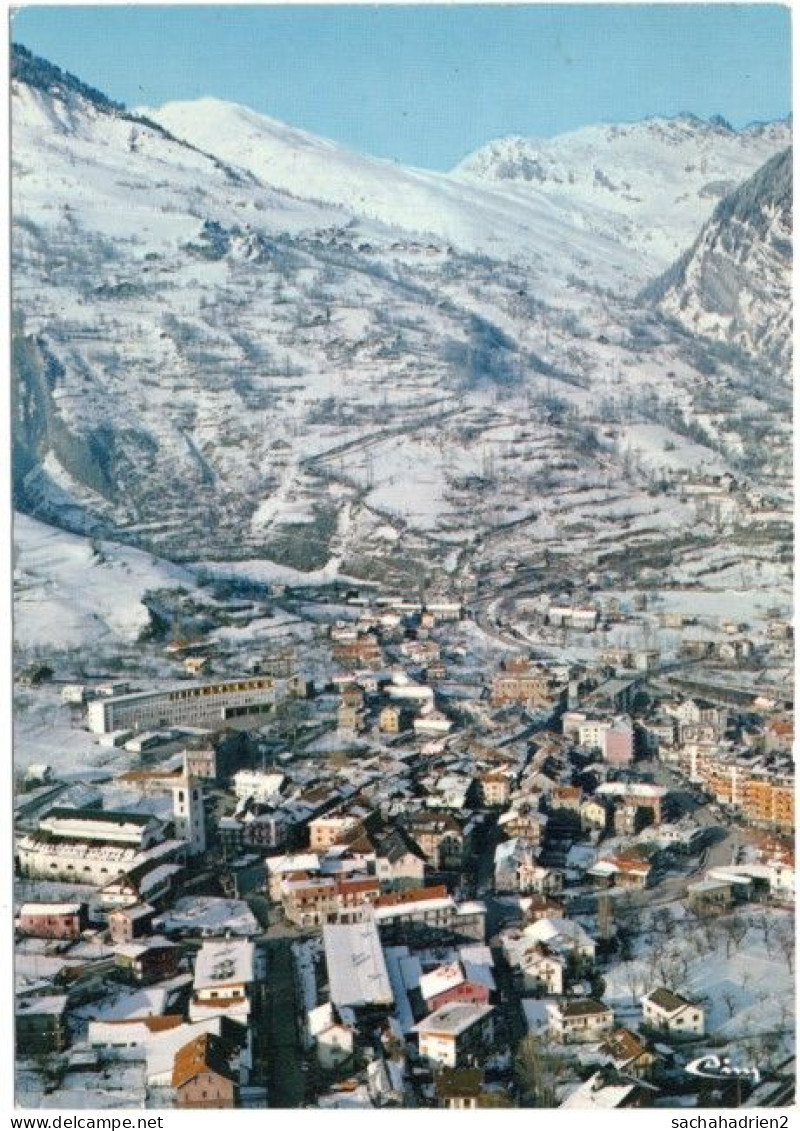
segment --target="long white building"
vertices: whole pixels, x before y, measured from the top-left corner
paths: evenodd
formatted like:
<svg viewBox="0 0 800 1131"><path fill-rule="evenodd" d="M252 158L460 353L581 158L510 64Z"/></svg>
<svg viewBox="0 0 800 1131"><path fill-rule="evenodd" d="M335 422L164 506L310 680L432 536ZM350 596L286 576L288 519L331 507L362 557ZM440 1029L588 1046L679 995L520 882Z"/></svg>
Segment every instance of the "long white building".
<svg viewBox="0 0 800 1131"><path fill-rule="evenodd" d="M177 684L164 689L131 693L95 700L89 705L87 713L89 728L93 733L104 734L127 728L138 730L153 727L166 727L178 725L216 727L233 718L272 712L275 700L275 686L272 677L256 677L196 684Z"/></svg>

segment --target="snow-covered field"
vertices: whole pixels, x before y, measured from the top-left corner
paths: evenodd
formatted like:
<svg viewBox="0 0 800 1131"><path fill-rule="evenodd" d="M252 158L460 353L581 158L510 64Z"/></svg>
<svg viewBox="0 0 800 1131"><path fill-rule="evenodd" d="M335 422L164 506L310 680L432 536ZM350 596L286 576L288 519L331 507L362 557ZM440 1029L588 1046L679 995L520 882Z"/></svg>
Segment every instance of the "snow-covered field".
<svg viewBox="0 0 800 1131"><path fill-rule="evenodd" d="M637 997L675 977L678 991L705 1006L707 1035L739 1040L778 1032L785 1041L792 1038L795 1012L794 933L793 914L771 908L766 917L769 923L766 938L752 908L744 907L736 917L753 923L740 934L730 934L731 915L699 924L685 912L666 935L662 929L636 940L635 956L629 961L616 964L607 971L605 999L624 1018L641 1016Z"/></svg>
<svg viewBox="0 0 800 1131"><path fill-rule="evenodd" d="M149 622L149 614L140 599L147 590L168 587L194 587L192 575L186 570L141 551L104 541L94 543L89 539L62 531L18 512L14 520L14 577L15 641L20 649L42 648L51 651L84 647L91 644L135 641Z"/></svg>

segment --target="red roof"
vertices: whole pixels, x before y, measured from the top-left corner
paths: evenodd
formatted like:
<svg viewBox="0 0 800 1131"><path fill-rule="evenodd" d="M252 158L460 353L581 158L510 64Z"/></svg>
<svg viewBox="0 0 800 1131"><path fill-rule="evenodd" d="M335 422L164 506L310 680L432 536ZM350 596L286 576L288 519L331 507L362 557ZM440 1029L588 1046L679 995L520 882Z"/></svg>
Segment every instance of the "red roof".
<svg viewBox="0 0 800 1131"><path fill-rule="evenodd" d="M400 906L425 900L435 900L447 897L448 893L446 885L437 885L432 887L387 893L380 896L376 902L376 907Z"/></svg>

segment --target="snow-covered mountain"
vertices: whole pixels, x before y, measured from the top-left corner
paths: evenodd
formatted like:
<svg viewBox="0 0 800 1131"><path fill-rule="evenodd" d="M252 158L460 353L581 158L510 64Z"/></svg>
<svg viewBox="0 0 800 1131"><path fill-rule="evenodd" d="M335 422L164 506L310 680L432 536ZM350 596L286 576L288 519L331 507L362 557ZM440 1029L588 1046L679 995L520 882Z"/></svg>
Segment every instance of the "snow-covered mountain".
<svg viewBox="0 0 800 1131"><path fill-rule="evenodd" d="M674 119L655 118L629 124L593 126L549 139L504 138L489 143L464 159L454 170L454 176L468 183L515 187L520 191L572 202L588 210L597 209L614 217L613 229L630 245L640 246L649 262L675 258L690 243L719 200L789 142L792 128L788 122L757 124L735 131L721 117L706 121L686 113Z"/></svg>
<svg viewBox="0 0 800 1131"><path fill-rule="evenodd" d="M694 513L678 500L655 507L651 480L670 467L736 468L753 457L746 413L775 414L774 434L782 434L786 383L775 382L753 399L754 374L687 336L635 299L636 291L667 264L644 246L621 239L623 217L590 201L559 199L524 184L498 185L411 170L356 155L243 110L217 103L165 109L157 122L118 106L41 60L16 51L12 75L14 493L20 510L79 532L136 544L173 560L266 560L305 571L399 580L458 570L558 540L577 553L596 548L634 544L648 531L680 531ZM723 397L737 397L739 416L722 411Z"/></svg>
<svg viewBox="0 0 800 1131"><path fill-rule="evenodd" d="M262 183L300 198L335 206L351 217L378 222L392 229L448 243L461 252L486 254L495 258L514 259L563 281L569 272L591 270L599 284L625 287L649 268L647 261L622 242L613 220L597 205L535 192L518 193L502 183L478 184L365 156L241 107L211 97L170 104L144 112L175 135L256 176Z"/></svg>
<svg viewBox="0 0 800 1131"><path fill-rule="evenodd" d="M657 301L661 309L691 332L735 346L777 366L788 381L791 373L792 341L791 293L792 289L792 151L790 147L772 158L753 176L720 202L692 248L645 293L645 297Z"/></svg>

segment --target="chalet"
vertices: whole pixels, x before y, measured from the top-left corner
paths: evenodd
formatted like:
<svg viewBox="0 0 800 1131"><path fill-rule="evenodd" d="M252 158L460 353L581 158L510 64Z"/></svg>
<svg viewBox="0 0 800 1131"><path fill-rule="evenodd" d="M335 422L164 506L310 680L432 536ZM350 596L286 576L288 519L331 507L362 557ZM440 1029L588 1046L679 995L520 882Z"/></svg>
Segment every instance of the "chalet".
<svg viewBox="0 0 800 1131"><path fill-rule="evenodd" d="M379 717L379 730L383 733L392 734L396 734L401 731L403 718L401 710L398 706L392 705L388 705L381 710Z"/></svg>
<svg viewBox="0 0 800 1131"><path fill-rule="evenodd" d="M359 710L364 707L365 699L364 690L356 683L352 682L345 685L340 691L341 705Z"/></svg>
<svg viewBox="0 0 800 1131"><path fill-rule="evenodd" d="M609 807L599 798L589 798L581 804L580 811L581 826L582 830L590 832L594 831L604 833L608 830L609 822Z"/></svg>
<svg viewBox="0 0 800 1131"><path fill-rule="evenodd" d="M535 895L520 902L524 913L524 921L526 925L532 924L542 919L558 919L562 917L564 912L563 902L551 895Z"/></svg>
<svg viewBox="0 0 800 1131"><path fill-rule="evenodd" d="M428 863L437 871L457 870L461 868L469 850L469 841L464 823L448 812L431 810L412 815L408 822L408 831L412 839L419 847Z"/></svg>
<svg viewBox="0 0 800 1131"><path fill-rule="evenodd" d="M643 1023L650 1029L675 1036L703 1036L705 1019L703 1007L663 987L660 987L640 999L643 1011Z"/></svg>
<svg viewBox="0 0 800 1131"><path fill-rule="evenodd" d="M255 946L251 941L226 939L205 941L196 955L193 984L193 992L189 1010L190 1019L194 1021L221 1014L247 1024L251 1013L251 1001L256 974Z"/></svg>
<svg viewBox="0 0 800 1131"><path fill-rule="evenodd" d="M465 1002L475 1004L488 1004L494 983L490 973L489 979L472 977L461 960L442 965L420 977L419 988L423 1000L428 1011L433 1012L449 1002Z"/></svg>
<svg viewBox="0 0 800 1131"><path fill-rule="evenodd" d="M733 884L729 881L706 878L691 884L687 885L687 905L692 911L701 916L707 916L721 913L730 909L734 902Z"/></svg>
<svg viewBox="0 0 800 1131"><path fill-rule="evenodd" d="M356 733L361 733L366 727L365 713L362 708L342 702L338 708L337 713L337 729L344 732Z"/></svg>
<svg viewBox="0 0 800 1131"><path fill-rule="evenodd" d="M598 1053L606 1062L619 1071L637 1078L649 1078L656 1060L655 1054L649 1050L642 1038L625 1028L613 1030L599 1047Z"/></svg>
<svg viewBox="0 0 800 1131"><path fill-rule="evenodd" d="M510 799L511 783L509 774L501 770L493 770L481 775L479 779L481 794L484 805L491 807L505 807Z"/></svg>
<svg viewBox="0 0 800 1131"><path fill-rule="evenodd" d="M315 1042L317 1058L322 1069L327 1072L339 1070L343 1064L350 1060L356 1050L356 1032L354 1026L345 1022L342 1018L342 1011L327 1002L308 1011L306 1025L309 1038Z"/></svg>
<svg viewBox="0 0 800 1131"><path fill-rule="evenodd" d="M584 968L593 965L597 946L591 937L576 920L563 919L541 919L525 927L522 933L527 942L544 944L551 952L559 954L573 966Z"/></svg>
<svg viewBox="0 0 800 1131"><path fill-rule="evenodd" d="M424 881L425 859L420 848L400 829L391 829L387 831L371 835L370 839L374 848L376 876L384 890L412 887L419 888Z"/></svg>
<svg viewBox="0 0 800 1131"><path fill-rule="evenodd" d="M552 790L549 800L549 807L551 811L556 811L563 813L580 814L582 799L582 792L579 786L559 785Z"/></svg>
<svg viewBox="0 0 800 1131"><path fill-rule="evenodd" d="M519 963L522 979L523 988L527 991L531 990L557 996L564 992L566 962L558 955L550 952L547 947L537 944L521 952Z"/></svg>
<svg viewBox="0 0 800 1131"><path fill-rule="evenodd" d="M438 1070L435 1079L435 1090L438 1107L453 1110L474 1110L493 1107L512 1106L511 1098L503 1093L487 1089L484 1083L484 1070L480 1068L445 1068Z"/></svg>
<svg viewBox="0 0 800 1131"><path fill-rule="evenodd" d="M658 1089L637 1079L622 1075L613 1068L603 1068L594 1073L590 1078L573 1090L559 1106L559 1110L569 1109L587 1112L593 1110L606 1111L616 1109L635 1109L653 1106L654 1097L658 1094Z"/></svg>
<svg viewBox="0 0 800 1131"><path fill-rule="evenodd" d="M652 866L649 861L638 856L621 854L602 858L598 861L587 871L587 876L607 886L634 888L644 890L649 884L652 873Z"/></svg>
<svg viewBox="0 0 800 1131"><path fill-rule="evenodd" d="M178 973L181 951L177 945L154 937L142 941L118 944L114 949L115 966L125 978L133 982L144 984L168 979Z"/></svg>
<svg viewBox="0 0 800 1131"><path fill-rule="evenodd" d="M548 823L547 815L539 811L532 802L522 801L515 804L498 818L498 826L507 837L521 837L534 845L538 845L544 837L545 830Z"/></svg>
<svg viewBox="0 0 800 1131"><path fill-rule="evenodd" d="M192 1109L218 1109L233 1108L237 1106L237 1078L231 1067L231 1061L234 1051L228 1043L210 1033L206 1033L199 1036L178 1050L175 1055L171 1081L176 1094L176 1103L179 1108Z"/></svg>
<svg viewBox="0 0 800 1131"><path fill-rule="evenodd" d="M361 827L361 819L354 815L337 811L316 818L308 823L309 835L309 846L312 851L316 851L327 848L338 843L345 843L355 835Z"/></svg>
<svg viewBox="0 0 800 1131"><path fill-rule="evenodd" d="M602 1002L591 998L574 998L547 1003L548 1030L552 1038L563 1043L597 1041L602 1035L611 1031L613 1027L613 1011Z"/></svg>

